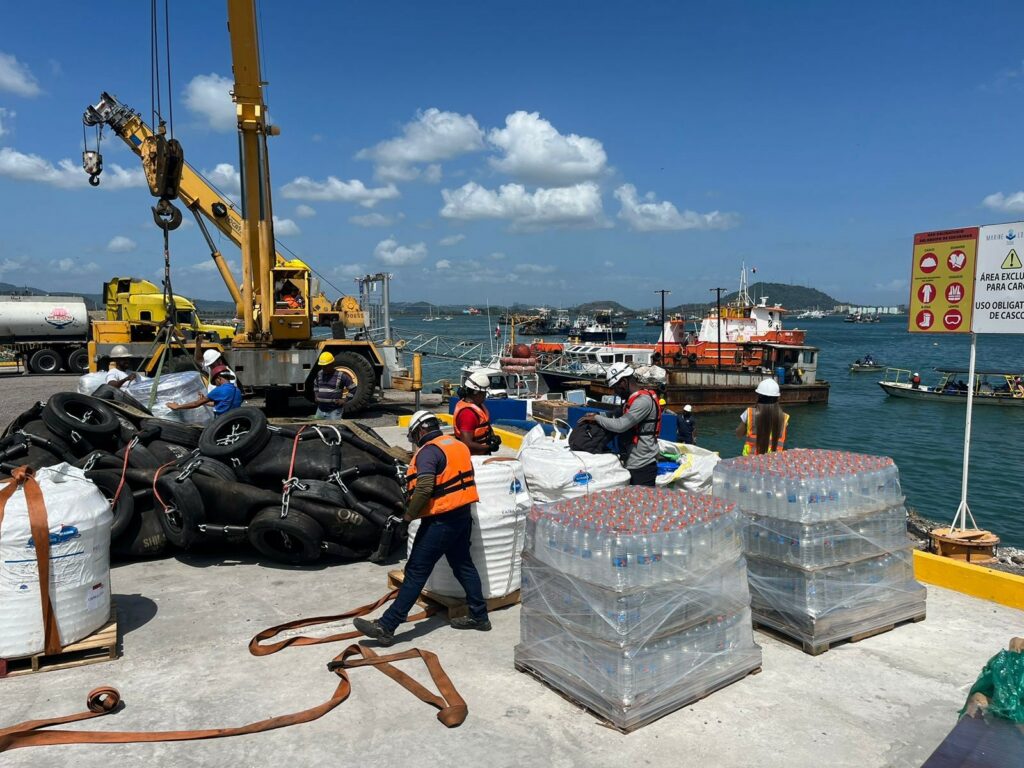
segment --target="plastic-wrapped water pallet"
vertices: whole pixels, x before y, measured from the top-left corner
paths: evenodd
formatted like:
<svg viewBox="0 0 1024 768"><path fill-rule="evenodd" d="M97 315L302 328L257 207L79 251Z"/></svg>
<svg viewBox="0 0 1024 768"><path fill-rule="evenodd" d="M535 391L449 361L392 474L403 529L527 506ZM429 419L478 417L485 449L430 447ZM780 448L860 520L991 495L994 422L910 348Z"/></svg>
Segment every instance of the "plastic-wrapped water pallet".
<svg viewBox="0 0 1024 768"><path fill-rule="evenodd" d="M631 731L760 669L761 650L753 641L746 574L740 547L740 519L733 505L702 495L647 488L632 487L534 507L527 522L527 544L523 555L521 639L515 650L515 665L601 716L619 730Z"/></svg>
<svg viewBox="0 0 1024 768"><path fill-rule="evenodd" d="M713 483L715 496L737 503L747 520L743 547L747 557L754 622L799 641L809 654L822 653L839 640L857 639L886 630L903 621L925 618L925 590L913 578L911 545L906 533L906 516L897 469L889 458L832 451L799 450L728 460L716 467Z"/></svg>
<svg viewBox="0 0 1024 768"><path fill-rule="evenodd" d="M172 410L168 407L168 403L187 403L196 401L200 396L207 394L207 387L198 371L175 373L165 373L158 379L140 379L127 385L127 392L136 400L150 408L152 415L159 418L193 424L206 424L214 418L213 409L205 405L194 409ZM149 402L155 382L156 394L151 407Z"/></svg>

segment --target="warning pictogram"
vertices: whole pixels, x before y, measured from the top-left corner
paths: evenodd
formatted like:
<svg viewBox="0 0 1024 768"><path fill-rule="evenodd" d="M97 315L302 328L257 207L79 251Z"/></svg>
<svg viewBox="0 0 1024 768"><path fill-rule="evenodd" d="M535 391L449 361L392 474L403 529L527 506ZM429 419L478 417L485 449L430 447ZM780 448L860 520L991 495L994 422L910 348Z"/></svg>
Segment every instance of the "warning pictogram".
<svg viewBox="0 0 1024 768"><path fill-rule="evenodd" d="M966 265L967 261L967 257L964 251L958 249L950 252L947 258L948 265L951 271L956 272L960 272Z"/></svg>
<svg viewBox="0 0 1024 768"><path fill-rule="evenodd" d="M922 304L930 304L936 296L936 288L930 283L923 283L918 290L918 296Z"/></svg>
<svg viewBox="0 0 1024 768"><path fill-rule="evenodd" d="M934 320L934 316L930 310L923 310L917 313L915 320L917 327L922 330L926 330L932 327Z"/></svg>
<svg viewBox="0 0 1024 768"><path fill-rule="evenodd" d="M1001 269L1006 270L1014 270L1022 268L1022 263L1015 250L1016 249L1011 249L1001 264Z"/></svg>
<svg viewBox="0 0 1024 768"><path fill-rule="evenodd" d="M950 309L943 315L943 323L947 330L953 331L960 327L963 321L963 316L959 309Z"/></svg>
<svg viewBox="0 0 1024 768"><path fill-rule="evenodd" d="M926 252L921 258L919 264L920 271L927 274L928 273L934 272L938 265L938 260L935 254L931 252Z"/></svg>
<svg viewBox="0 0 1024 768"><path fill-rule="evenodd" d="M958 282L952 282L946 287L945 296L948 303L955 304L959 302L964 298L965 292L963 284Z"/></svg>

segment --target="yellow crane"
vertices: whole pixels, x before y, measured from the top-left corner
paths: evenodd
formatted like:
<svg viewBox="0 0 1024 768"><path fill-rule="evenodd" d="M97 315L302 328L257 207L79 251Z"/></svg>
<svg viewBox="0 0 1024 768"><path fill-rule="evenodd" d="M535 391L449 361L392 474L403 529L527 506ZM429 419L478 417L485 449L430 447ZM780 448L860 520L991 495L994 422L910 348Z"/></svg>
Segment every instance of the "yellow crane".
<svg viewBox="0 0 1024 768"><path fill-rule="evenodd" d="M234 77L232 96L236 106L240 156L241 206L238 210L190 166L182 161L177 196L194 215L210 246L213 259L243 321L242 330L234 337L229 361L245 386L267 391L268 398L309 390L321 352L332 352L340 368L350 373L356 385L346 412L354 413L368 406L382 381L386 359L369 339L346 339L343 327L362 326L364 320L357 301L347 296L333 307L323 296L313 296L309 266L300 260L283 258L275 249L267 138L280 132L268 124L259 56L258 27L254 0L226 0ZM98 104L88 107L83 118L86 125L108 126L147 162L146 143L154 134L137 113L105 92ZM202 221L204 217L240 247L242 279L239 285ZM334 339L313 339L314 318L325 312L335 312L342 322L333 324ZM91 183L98 184L103 160L97 153L87 153L83 161Z"/></svg>

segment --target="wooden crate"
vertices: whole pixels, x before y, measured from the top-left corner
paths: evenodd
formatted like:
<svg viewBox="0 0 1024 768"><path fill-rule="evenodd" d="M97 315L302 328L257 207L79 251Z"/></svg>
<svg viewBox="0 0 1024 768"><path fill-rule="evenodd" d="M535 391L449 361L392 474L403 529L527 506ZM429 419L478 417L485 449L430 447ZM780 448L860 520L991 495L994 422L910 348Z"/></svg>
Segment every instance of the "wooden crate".
<svg viewBox="0 0 1024 768"><path fill-rule="evenodd" d="M116 608L112 601L109 621L87 638L65 646L56 654L39 653L28 656L0 659L0 678L17 676L35 673L69 668L116 659L118 655L118 630Z"/></svg>
<svg viewBox="0 0 1024 768"><path fill-rule="evenodd" d="M417 603L426 607L440 608L446 611L449 619L466 616L470 613L465 599L441 595L424 589ZM520 590L516 590L508 595L486 600L488 612L515 605L520 602ZM403 570L397 569L388 572L388 589L397 589L404 581L405 575Z"/></svg>
<svg viewBox="0 0 1024 768"><path fill-rule="evenodd" d="M568 409L572 404L564 400L534 400L531 407L532 415L534 420L551 423L557 420L567 421L568 417Z"/></svg>
<svg viewBox="0 0 1024 768"><path fill-rule="evenodd" d="M768 616L762 613L753 614L753 624L755 629L802 650L809 655L816 656L827 652L832 647L847 642L855 643L868 638L891 631L897 627L909 623L915 623L925 620L926 616L924 608L918 614L896 621L826 641L813 639L806 635L800 635L784 618Z"/></svg>

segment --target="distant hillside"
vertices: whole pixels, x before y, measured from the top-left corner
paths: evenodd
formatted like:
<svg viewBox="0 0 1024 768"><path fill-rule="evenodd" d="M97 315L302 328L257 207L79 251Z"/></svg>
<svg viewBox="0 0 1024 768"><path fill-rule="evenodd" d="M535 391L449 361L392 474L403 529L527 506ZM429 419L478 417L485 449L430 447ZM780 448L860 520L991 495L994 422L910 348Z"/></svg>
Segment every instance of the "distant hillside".
<svg viewBox="0 0 1024 768"><path fill-rule="evenodd" d="M765 282L755 282L750 285L749 294L754 301L759 302L761 297L768 296L768 304L778 304L788 309L795 309L799 310L816 308L829 309L839 304L844 303L819 290L807 287ZM735 300L739 292L733 292L723 296L723 302Z"/></svg>
<svg viewBox="0 0 1024 768"><path fill-rule="evenodd" d="M0 281L0 295L46 296L79 296L84 299L89 310L102 309L104 304L103 296L99 293L49 292L30 286L20 286ZM233 302L216 300L192 299L200 315L204 317L210 316L219 317L233 317L235 313L235 306Z"/></svg>
<svg viewBox="0 0 1024 768"><path fill-rule="evenodd" d="M609 300L601 300L599 301L593 301L584 303L571 308L571 311L578 313L591 313L597 310L606 310L610 309L616 312L620 312L629 315L635 314L635 311L615 301Z"/></svg>

